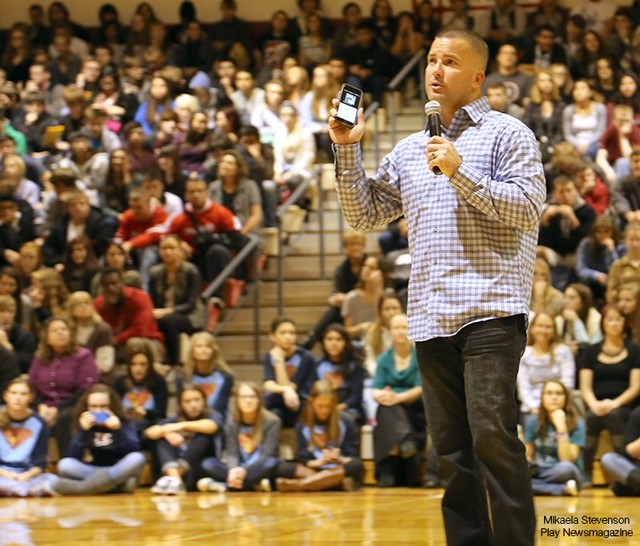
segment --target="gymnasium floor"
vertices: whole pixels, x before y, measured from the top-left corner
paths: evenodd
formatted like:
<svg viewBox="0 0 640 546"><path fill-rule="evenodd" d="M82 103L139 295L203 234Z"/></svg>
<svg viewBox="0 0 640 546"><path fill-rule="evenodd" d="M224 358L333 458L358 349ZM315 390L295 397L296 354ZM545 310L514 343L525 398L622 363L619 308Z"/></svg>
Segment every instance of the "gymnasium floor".
<svg viewBox="0 0 640 546"><path fill-rule="evenodd" d="M0 499L0 545L93 545L179 546L183 544L255 546L262 545L331 546L344 545L446 545L440 515L441 490L409 489L381 489L366 487L354 493L301 493L297 494L259 493L216 494L192 493L177 497L157 497L144 487L131 495L112 495L47 499ZM584 492L579 498L541 497L536 498L539 545L640 545L640 499L615 498L607 489L597 488ZM599 532L619 530L634 535L621 538L580 538L581 534L594 530ZM629 518L620 524L584 523L583 518ZM553 524L549 522L552 516L576 518ZM559 531L559 538L550 535Z"/></svg>

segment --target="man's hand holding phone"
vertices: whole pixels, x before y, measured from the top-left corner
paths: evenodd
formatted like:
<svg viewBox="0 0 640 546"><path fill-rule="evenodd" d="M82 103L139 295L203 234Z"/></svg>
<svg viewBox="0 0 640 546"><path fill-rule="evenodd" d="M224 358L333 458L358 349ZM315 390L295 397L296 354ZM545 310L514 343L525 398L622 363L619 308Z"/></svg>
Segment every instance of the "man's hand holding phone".
<svg viewBox="0 0 640 546"><path fill-rule="evenodd" d="M333 142L339 144L350 144L359 142L364 135L365 125L363 108L361 107L362 91L352 86L344 84L341 90L339 98L333 99L333 107L330 111L330 116L328 120L329 126L329 134Z"/></svg>

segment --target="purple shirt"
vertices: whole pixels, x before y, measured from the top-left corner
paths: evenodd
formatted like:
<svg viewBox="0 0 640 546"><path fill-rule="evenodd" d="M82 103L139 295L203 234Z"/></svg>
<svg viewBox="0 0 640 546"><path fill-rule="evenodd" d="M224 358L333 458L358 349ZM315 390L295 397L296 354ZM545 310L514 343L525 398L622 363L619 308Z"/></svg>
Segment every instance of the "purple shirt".
<svg viewBox="0 0 640 546"><path fill-rule="evenodd" d="M80 391L84 391L99 382L99 373L93 353L89 349L82 347L73 355L56 356L48 364L39 357L35 357L29 371L29 378L31 383L42 403L59 408L66 405L73 400Z"/></svg>

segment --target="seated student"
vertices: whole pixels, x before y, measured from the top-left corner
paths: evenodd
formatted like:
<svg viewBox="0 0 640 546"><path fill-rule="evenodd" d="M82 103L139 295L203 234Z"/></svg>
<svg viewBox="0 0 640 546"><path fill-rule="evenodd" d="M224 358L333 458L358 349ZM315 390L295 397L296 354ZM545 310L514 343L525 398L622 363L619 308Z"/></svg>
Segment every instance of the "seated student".
<svg viewBox="0 0 640 546"><path fill-rule="evenodd" d="M359 281L354 289L346 294L344 300L341 311L345 326L351 337L355 340L364 340L366 333L377 318L377 305L384 292L386 279L382 267L382 260L373 256L369 256L365 260L360 271Z"/></svg>
<svg viewBox="0 0 640 546"><path fill-rule="evenodd" d="M72 337L68 321L60 317L52 317L46 322L41 335L37 353L29 370L29 380L36 394L36 401L39 415L45 419L56 437L60 456L65 457L69 452L72 436L71 432L73 407L81 395L99 381L99 372L93 355L89 349L77 346Z"/></svg>
<svg viewBox="0 0 640 546"><path fill-rule="evenodd" d="M175 235L165 235L159 244L161 262L151 268L149 275L149 293L154 304L153 314L158 324L160 331L164 334L169 364L177 366L180 362L180 338L182 333L190 335L203 327L205 310L200 297L201 276L196 266L185 259L180 239Z"/></svg>
<svg viewBox="0 0 640 546"><path fill-rule="evenodd" d="M70 294L66 303L67 315L71 325L73 338L80 346L89 348L93 354L101 374L101 382L111 384L115 374L115 353L113 332L110 325L104 321L95 309L91 295L85 291L77 291Z"/></svg>
<svg viewBox="0 0 640 546"><path fill-rule="evenodd" d="M168 397L168 389L165 379L154 369L153 349L145 339L132 339L126 345L126 374L117 378L114 387L121 398L124 411L127 416L133 423L142 441L144 448L146 437L141 436L143 431L154 424L159 420L166 418Z"/></svg>
<svg viewBox="0 0 640 546"><path fill-rule="evenodd" d="M271 491L279 462L279 448L281 423L279 418L262 406L262 392L256 383L243 381L238 384L234 392L234 406L225 427L226 462L222 462L219 458L211 457L204 460L202 464L203 470L209 477L201 478L196 485L199 491Z"/></svg>
<svg viewBox="0 0 640 546"><path fill-rule="evenodd" d="M135 188L128 195L129 208L120 215L120 224L115 238L120 240L124 249L132 258L134 263L140 271L143 279L143 285L145 289L149 290L149 269L159 262L159 255L158 244L163 233L166 229L165 225L169 216L162 206L158 205L147 191L141 188Z"/></svg>
<svg viewBox="0 0 640 546"><path fill-rule="evenodd" d="M38 496L37 492L31 490L55 476L46 474L47 455L49 435L49 428L45 420L31 409L35 393L28 380L23 376L12 378L3 394L5 406L0 409L0 497L15 497Z"/></svg>
<svg viewBox="0 0 640 546"><path fill-rule="evenodd" d="M612 205L620 224L625 227L629 223L640 221L640 146L634 146L631 150L629 157L631 172L627 175L619 178L612 186L612 190L611 197Z"/></svg>
<svg viewBox="0 0 640 546"><path fill-rule="evenodd" d="M93 278L100 268L100 264L95 254L89 238L84 235L79 235L68 242L61 266L61 274L69 292L84 291L90 290L91 284Z"/></svg>
<svg viewBox="0 0 640 546"><path fill-rule="evenodd" d="M340 324L331 324L325 331L322 341L322 350L323 354L316 362L315 366L317 379L330 382L338 401L338 409L349 414L358 424L363 424L365 420L363 404L363 395L364 383L367 373L363 365L363 358L361 352L355 349L345 328Z"/></svg>
<svg viewBox="0 0 640 546"><path fill-rule="evenodd" d="M640 283L635 281L622 284L617 291L617 300L613 303L625 320L625 333L629 341L638 344L640 341Z"/></svg>
<svg viewBox="0 0 640 546"><path fill-rule="evenodd" d="M11 193L4 193L4 189L10 189L11 185L5 183L5 180L0 180L0 221L0 265L4 266L13 265L17 258L20 247L25 243L36 239L35 218L34 211L30 204Z"/></svg>
<svg viewBox="0 0 640 546"><path fill-rule="evenodd" d="M151 489L154 494L173 495L195 490L197 480L203 476L201 464L206 457L220 455L221 442L214 442L213 438L223 425L223 418L207 406L205 394L201 389L188 384L180 392L178 398L178 417L170 418L145 430L144 435L151 440L156 441L156 454L163 475L159 478Z"/></svg>
<svg viewBox="0 0 640 546"><path fill-rule="evenodd" d="M602 327L604 338L602 342L588 347L581 356L579 378L580 390L587 409L586 421L587 429L587 436L584 453L584 471L587 482L591 481L594 457L597 449L600 432L605 429L609 431L614 449L621 453L624 447L624 431L631 411L637 404L636 400L640 391L640 350L637 345L627 340L625 319L615 306L606 306L602 312Z"/></svg>
<svg viewBox="0 0 640 546"><path fill-rule="evenodd" d="M134 337L148 338L152 344L157 361L162 361L164 350L163 344L164 336L158 329L156 320L153 314L153 304L148 294L140 289L125 286L123 271L112 267L102 269L101 282L103 293L95 298L94 303L96 310L111 327L115 338L117 363L123 361L125 345L128 340Z"/></svg>
<svg viewBox="0 0 640 546"><path fill-rule="evenodd" d="M586 347L602 340L601 315L593 303L593 295L588 286L580 283L572 283L565 290L564 295L563 310L555 319L556 329L563 343L567 344L575 357Z"/></svg>
<svg viewBox="0 0 640 546"><path fill-rule="evenodd" d="M300 419L296 425L296 432L298 449L296 457L297 461L286 461L281 463L278 470L277 489L282 492L319 491L334 489L343 489L349 491L361 486L364 475L364 467L359 455L359 438L357 426L351 417L338 409L338 402L331 384L326 381L316 381L310 390L308 402Z"/></svg>
<svg viewBox="0 0 640 546"><path fill-rule="evenodd" d="M576 270L579 280L590 289L597 301L603 302L605 298L607 285L609 278L609 272L614 262L620 258L623 249L619 242L619 237L614 217L608 215L601 215L596 218L588 236L583 239L578 246Z"/></svg>
<svg viewBox="0 0 640 546"><path fill-rule="evenodd" d="M225 362L216 339L210 332L196 332L191 338L190 350L185 365L185 380L202 390L205 394L208 407L219 413L222 417L226 418L231 394L233 390L234 374Z"/></svg>
<svg viewBox="0 0 640 546"><path fill-rule="evenodd" d="M314 357L309 351L297 345L296 340L297 334L296 325L292 320L285 317L279 317L272 321L270 331L270 338L273 344L272 348L264 355L264 407L276 414L282 421L284 427L290 427L294 426L302 410L309 393L310 388L315 378Z"/></svg>
<svg viewBox="0 0 640 546"><path fill-rule="evenodd" d="M580 195L588 205L592 207L598 216L604 215L609 212L611 194L608 187L596 171L596 169L592 163L588 161L575 162L574 170L571 176Z"/></svg>
<svg viewBox="0 0 640 546"><path fill-rule="evenodd" d="M408 338L408 320L406 314L398 314L390 319L390 329L393 341L392 347L379 358L374 379L373 397L379 405L376 416L377 425L374 429L374 453L376 465L376 473L379 487L391 487L401 484L415 486L420 484L419 468L421 461L420 453L424 448L426 436L426 422L422 398L422 389L417 361L415 346Z"/></svg>
<svg viewBox="0 0 640 546"><path fill-rule="evenodd" d="M600 461L606 476L612 481L612 490L616 496L640 496L640 466L638 462L640 459L640 408L636 408L631 414L626 429L624 439L624 448L622 452L610 452L603 455Z"/></svg>
<svg viewBox="0 0 640 546"><path fill-rule="evenodd" d="M545 207L540 220L539 241L539 250L544 256L552 267L553 285L560 290L564 290L567 284L573 281L575 276L576 254L579 242L587 236L596 217L594 209L586 203L579 193L572 179L565 176L558 176L553 181L553 201Z"/></svg>
<svg viewBox="0 0 640 546"><path fill-rule="evenodd" d="M581 451L585 444L585 425L571 401L570 392L562 382L550 380L543 384L539 411L528 421L525 431L526 452L527 458L532 466L532 488L536 495L577 496L582 486L582 478L580 466Z"/></svg>
<svg viewBox="0 0 640 546"><path fill-rule="evenodd" d="M168 233L177 235L191 249L192 255L190 259L198 268L205 282L210 282L232 261L232 250L236 250L241 246L240 242L241 236L239 232L241 225L238 219L230 210L208 198L208 185L205 180L197 179L191 179L187 181L185 211L173 218L169 227ZM222 287L214 296L222 297ZM229 244L220 238L223 233Z"/></svg>
<svg viewBox="0 0 640 546"><path fill-rule="evenodd" d="M367 257L365 252L366 238L365 233L347 230L342 237L344 260L336 267L333 277L333 291L328 298L329 307L323 316L313 328L303 345L306 349L311 349L321 337L328 324L343 322L341 310L346 294L355 288L359 280L360 271Z"/></svg>
<svg viewBox="0 0 640 546"><path fill-rule="evenodd" d="M607 303L616 303L618 296L618 292L622 284L633 282L640 282L640 222L635 221L628 224L624 230L623 241L626 250L626 254L613 262L610 268L607 281L606 298Z"/></svg>
<svg viewBox="0 0 640 546"><path fill-rule="evenodd" d="M17 321L17 304L14 298L5 294L0 294L0 388L10 380L21 373L28 373L37 345L37 338L33 333L22 328ZM2 282L0 274L0 283Z"/></svg>
<svg viewBox="0 0 640 546"><path fill-rule="evenodd" d="M74 427L76 431L68 457L63 458L58 464L59 479L50 480L49 485L54 494L67 495L92 495L110 492L124 492L131 493L136 487L145 463L145 458L140 449L140 443L133 424L125 415L119 396L111 387L103 384L97 384L84 393L76 405ZM83 461L87 451L90 455L91 464Z"/></svg>
<svg viewBox="0 0 640 546"><path fill-rule="evenodd" d="M50 233L45 239L43 246L44 264L50 267L63 263L63 257L71 240L80 235L84 235L89 238L94 251L97 257L102 257L115 231L114 226L115 219L106 216L97 207L92 207L86 194L79 190L75 190L68 193L66 197L66 204L67 212L58 220L52 224Z"/></svg>
<svg viewBox="0 0 640 546"><path fill-rule="evenodd" d="M571 390L575 383L575 360L570 347L560 341L554 319L546 313L537 313L529 325L527 346L521 358L517 376L517 390L518 398L521 402L520 409L524 424L539 412L541 391L544 381L555 380L560 382Z"/></svg>

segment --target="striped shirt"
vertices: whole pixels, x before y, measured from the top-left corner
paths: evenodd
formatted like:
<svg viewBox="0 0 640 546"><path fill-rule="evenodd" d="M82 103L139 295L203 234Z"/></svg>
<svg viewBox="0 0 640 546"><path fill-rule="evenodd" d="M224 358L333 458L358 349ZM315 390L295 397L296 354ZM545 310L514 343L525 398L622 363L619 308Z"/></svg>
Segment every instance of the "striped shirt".
<svg viewBox="0 0 640 546"><path fill-rule="evenodd" d="M454 143L464 162L452 179L435 175L429 170L426 156L427 134L420 132L403 139L383 160L375 176L368 179L363 169L359 144L336 145L336 187L344 215L354 229L366 231L386 224L404 214L408 223L412 264L407 312L410 320L410 336L415 342L453 335L468 323L520 314L528 314L541 209L546 196L543 168L535 137L525 125L515 118L491 110L486 98L480 98L457 111L449 128L443 128L443 136Z"/></svg>

